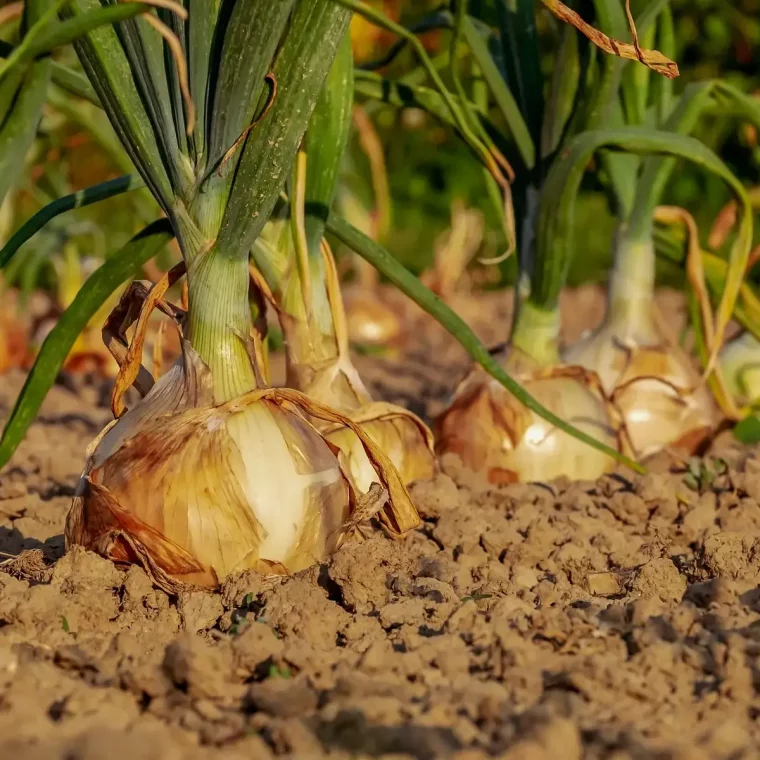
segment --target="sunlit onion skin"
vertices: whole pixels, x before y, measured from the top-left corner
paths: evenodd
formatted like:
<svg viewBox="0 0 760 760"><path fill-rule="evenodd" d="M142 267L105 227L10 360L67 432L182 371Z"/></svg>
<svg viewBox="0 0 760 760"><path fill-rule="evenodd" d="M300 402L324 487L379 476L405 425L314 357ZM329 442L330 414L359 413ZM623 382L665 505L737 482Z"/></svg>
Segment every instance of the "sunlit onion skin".
<svg viewBox="0 0 760 760"><path fill-rule="evenodd" d="M636 457L645 458L668 446L692 453L709 437L717 421L716 410L711 396L688 355L654 328L645 335L640 332L626 335L609 325L565 352L566 361L594 370L599 376L606 392L611 394L624 419L630 445Z"/></svg>
<svg viewBox="0 0 760 760"><path fill-rule="evenodd" d="M635 457L645 458L669 446L690 453L696 451L712 433L719 417L711 395L688 354L666 336L660 327L653 295L653 273L647 278L648 258L655 256L648 241L636 245L645 246L643 261L636 250L632 256L620 249L612 277L608 312L603 326L565 351L563 357L568 363L582 366L596 373L606 394L610 396L622 414L626 430L626 441Z"/></svg>
<svg viewBox="0 0 760 760"><path fill-rule="evenodd" d="M760 342L750 333L745 331L726 343L720 353L719 362L727 388L737 403L743 406L756 404L760 398Z"/></svg>
<svg viewBox="0 0 760 760"><path fill-rule="evenodd" d="M280 389L260 389L223 404L212 404L208 372L189 346L184 347L185 363L176 365L155 384L144 400L105 429L89 448L85 468L66 523L66 546L81 545L116 562L141 564L158 585L170 591L185 584L214 586L231 573L248 569L281 573L295 572L324 559L340 544L356 503L356 493L332 446L297 409L301 404L309 415L324 414L335 423L339 415L313 404L296 392ZM378 467L375 480L388 489L393 503L405 506L389 520L404 532L416 524L415 512L400 479L382 453L371 446L366 453Z"/></svg>
<svg viewBox="0 0 760 760"><path fill-rule="evenodd" d="M383 402L371 402L349 416L354 422L361 425L364 430L383 450L397 469L404 483L408 485L416 481L431 478L435 472L435 460L432 434L423 421L408 411ZM326 438L340 450L339 457L355 488L361 493L366 493L377 477L359 440L351 430L339 425L320 428Z"/></svg>
<svg viewBox="0 0 760 760"><path fill-rule="evenodd" d="M517 482L547 481L562 475L580 479L593 479L614 468L614 460L559 430L525 407L480 368L475 368L460 385L450 406L434 423L437 454L456 453L467 468L482 475L488 482L496 485ZM583 377L551 376L551 370L543 370L518 349L511 348L505 359L504 367L538 401L566 421L614 448L619 446L613 419L605 402Z"/></svg>

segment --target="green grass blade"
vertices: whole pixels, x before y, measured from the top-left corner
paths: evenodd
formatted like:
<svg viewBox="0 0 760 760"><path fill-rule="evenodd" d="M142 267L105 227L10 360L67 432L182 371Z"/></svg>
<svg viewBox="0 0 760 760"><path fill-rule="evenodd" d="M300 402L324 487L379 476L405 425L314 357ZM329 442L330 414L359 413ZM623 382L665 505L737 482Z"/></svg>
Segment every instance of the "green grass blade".
<svg viewBox="0 0 760 760"><path fill-rule="evenodd" d="M528 170L534 167L536 159L536 150L527 124L514 97L507 86L496 64L491 57L487 44L471 19L467 18L464 23L464 34L468 44L499 109L505 120L523 162Z"/></svg>
<svg viewBox="0 0 760 760"><path fill-rule="evenodd" d="M9 461L36 415L47 393L52 386L72 346L89 321L111 294L146 262L160 251L173 237L169 222L162 218L146 228L109 259L87 279L72 303L66 310L45 340L16 402L0 439L0 468Z"/></svg>
<svg viewBox="0 0 760 760"><path fill-rule="evenodd" d="M70 210L83 207L145 186L142 180L138 175L126 175L76 192L58 199L42 208L25 222L10 238L0 252L0 269L4 269L22 245L30 239L50 221L56 217Z"/></svg>
<svg viewBox="0 0 760 760"><path fill-rule="evenodd" d="M643 468L628 458L567 423L544 407L526 391L502 368L463 320L415 276L400 264L388 251L355 228L343 218L336 214L331 214L327 224L328 230L371 264L411 299L441 324L465 349L472 358L507 389L514 397L528 408L561 430L639 472L643 472Z"/></svg>
<svg viewBox="0 0 760 760"><path fill-rule="evenodd" d="M277 81L277 94L267 115L250 133L244 147L217 241L217 248L234 256L247 257L254 241L268 219L290 170L290 165L307 126L322 86L351 18L351 13L334 0L312 0L298 4L290 22L288 31L272 69Z"/></svg>
<svg viewBox="0 0 760 760"><path fill-rule="evenodd" d="M596 150L611 148L644 155L655 154L684 158L723 179L736 197L741 211L741 221L730 255L731 267L724 294L716 316L716 334L720 336L728 323L741 285L752 241L752 213L750 201L742 184L714 152L698 141L685 135L636 127L629 127L616 130L592 131L576 136L554 163L545 183L538 220L537 241L539 267L532 279L531 300L543 308L551 308L556 304L573 256L574 235L573 230L575 202L586 166Z"/></svg>

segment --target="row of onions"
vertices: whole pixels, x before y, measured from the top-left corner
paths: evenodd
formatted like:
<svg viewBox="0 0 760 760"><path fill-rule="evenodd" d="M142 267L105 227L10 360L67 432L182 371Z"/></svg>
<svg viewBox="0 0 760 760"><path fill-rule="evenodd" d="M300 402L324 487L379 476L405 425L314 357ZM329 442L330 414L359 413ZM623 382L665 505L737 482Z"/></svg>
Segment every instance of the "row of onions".
<svg viewBox="0 0 760 760"><path fill-rule="evenodd" d="M752 243L747 193L715 154L685 133L717 98L728 98L754 120L754 104L723 84L688 90L678 101L646 68L602 53L568 27L544 104L531 1L518 1L522 79L519 107L487 46L490 29L468 13L466 1L437 16L453 31L449 61L435 64L415 36L358 0L293 0L216 3L166 0L124 10L117 26L85 25L85 20L114 8L94 0L72 0L62 8L63 23L81 24L75 47L90 84L59 66L57 83L100 104L165 217L150 225L88 280L64 317L83 326L116 286L175 236L183 260L157 282L137 281L126 290L104 326L105 343L120 365L111 400L115 418L92 443L66 526L67 545L83 545L117 562L140 562L158 585L170 590L187 583L212 586L231 573L246 569L280 573L297 571L325 558L359 525L374 516L391 536L402 536L420 523L406 485L435 473L434 437L423 421L405 409L372 399L350 358L346 314L327 232L359 252L450 329L480 363L459 388L450 407L435 423L437 453L452 452L495 483L569 476L589 478L675 443L691 448L713 427L717 412L689 358L669 344L652 319L654 280L653 213L676 158L686 158L724 179L736 197L741 215L716 316L705 302L706 374L712 375ZM421 108L452 125L487 169L488 198L500 209L506 238L519 246L520 275L511 344L495 362L458 318L378 246L332 212L356 96ZM572 256L573 208L584 170L598 154L618 204L619 223L608 315L603 327L579 345L561 351L558 300ZM389 81L371 72L355 72L348 31L355 10L411 43L432 86ZM70 337L66 325L52 330L0 441L0 462L7 461L30 419L52 357ZM178 333L182 358L158 379L141 364L146 328L155 308L169 319ZM286 340L287 388L271 388L262 309L275 309ZM570 18L597 44L672 74L670 60L646 47L609 43L609 38ZM671 17L665 2L638 19L639 31L668 52ZM597 23L611 38L623 39L629 26L617 0L596 0ZM471 101L459 69L462 49L489 97ZM39 226L32 221L0 255L2 266ZM167 290L184 277L187 285L186 309L167 300ZM134 385L143 398L127 408L126 393ZM558 2L543 3L564 19L567 9ZM29 12L26 27L52 19ZM447 67L455 94L441 78L441 65Z"/></svg>

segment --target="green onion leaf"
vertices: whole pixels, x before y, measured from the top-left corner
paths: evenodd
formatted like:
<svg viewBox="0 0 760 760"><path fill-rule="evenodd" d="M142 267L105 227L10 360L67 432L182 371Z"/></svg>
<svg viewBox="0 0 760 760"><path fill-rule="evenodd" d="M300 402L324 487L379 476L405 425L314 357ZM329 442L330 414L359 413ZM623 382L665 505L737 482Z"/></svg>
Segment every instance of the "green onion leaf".
<svg viewBox="0 0 760 760"><path fill-rule="evenodd" d="M10 238L0 252L0 269L4 269L22 245L46 225L50 221L64 212L89 205L144 186L143 182L138 175L125 175L59 198L42 208L25 222Z"/></svg>
<svg viewBox="0 0 760 760"><path fill-rule="evenodd" d="M248 257L252 244L267 221L287 177L293 157L306 129L319 93L350 20L351 13L332 0L312 0L298 4L291 18L288 33L277 55L273 72L277 87L269 112L252 130L245 143L217 241L217 248L235 257Z"/></svg>
<svg viewBox="0 0 760 760"><path fill-rule="evenodd" d="M736 271L728 278L726 289L716 322L716 332L719 337L729 320L749 254L752 238L752 215L749 199L741 183L712 151L699 141L683 135L637 127L627 127L614 130L594 131L583 133L572 140L555 161L546 180L539 213L537 236L537 248L541 255L536 256L539 268L532 278L531 301L544 308L551 308L556 304L573 256L574 236L573 231L575 202L585 169L594 152L602 148L622 150L639 154L657 154L684 158L720 177L727 183L739 201L742 217L737 237L731 252L731 262Z"/></svg>

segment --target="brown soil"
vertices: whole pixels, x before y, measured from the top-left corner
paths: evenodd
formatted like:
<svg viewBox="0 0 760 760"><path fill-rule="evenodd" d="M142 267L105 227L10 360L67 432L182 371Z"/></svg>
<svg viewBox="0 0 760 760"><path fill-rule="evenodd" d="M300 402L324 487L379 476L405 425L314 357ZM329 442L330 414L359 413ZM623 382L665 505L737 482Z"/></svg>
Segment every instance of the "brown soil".
<svg viewBox="0 0 760 760"><path fill-rule="evenodd" d="M155 589L140 568L121 569L83 550L63 556L62 527L87 444L108 417L102 389L79 380L53 389L40 419L0 478L0 550L8 556L0 571L0 758L55 760L322 757L569 759L578 758L753 758L760 743L760 450L722 445L730 470L691 491L677 467L663 459L648 476L612 475L595 482L563 482L484 489L449 461L435 479L412 487L425 526L401 543L379 534L345 547L325 565L277 582L246 574L229 580L219 594L187 593L174 599ZM443 402L467 363L429 324L419 326L406 361L361 358L360 365L379 396L409 403L427 415ZM507 322L497 309L477 328L489 343L505 338ZM20 373L2 379L0 422L22 383ZM570 296L570 313L579 312L578 297L598 315L599 293Z"/></svg>

